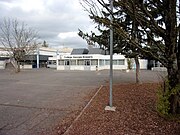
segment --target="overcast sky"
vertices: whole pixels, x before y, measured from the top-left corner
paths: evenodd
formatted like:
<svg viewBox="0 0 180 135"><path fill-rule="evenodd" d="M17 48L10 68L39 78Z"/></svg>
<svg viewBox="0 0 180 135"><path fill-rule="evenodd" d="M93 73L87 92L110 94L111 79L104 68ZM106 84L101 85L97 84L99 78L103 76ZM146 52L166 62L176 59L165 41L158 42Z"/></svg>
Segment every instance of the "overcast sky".
<svg viewBox="0 0 180 135"><path fill-rule="evenodd" d="M87 47L87 46L86 42L77 35L78 29L79 28L84 31L90 32L94 27L93 23L92 22L88 17L88 13L84 11L82 7L79 3L79 0L0 0L0 21L4 18L10 18L17 19L17 20L25 22L29 26L34 28L37 29L42 40L46 40L48 44L52 47L66 47L79 48L83 48Z"/></svg>

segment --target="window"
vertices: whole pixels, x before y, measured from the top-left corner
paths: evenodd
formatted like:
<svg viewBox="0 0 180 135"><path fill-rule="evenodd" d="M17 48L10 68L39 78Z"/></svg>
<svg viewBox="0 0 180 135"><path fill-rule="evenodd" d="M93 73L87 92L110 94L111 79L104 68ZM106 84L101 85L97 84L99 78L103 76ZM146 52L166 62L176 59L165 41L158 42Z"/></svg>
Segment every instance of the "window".
<svg viewBox="0 0 180 135"><path fill-rule="evenodd" d="M84 65L84 60L78 60L77 64L78 62L78 65Z"/></svg>
<svg viewBox="0 0 180 135"><path fill-rule="evenodd" d="M52 61L53 65L56 65L56 61L54 60Z"/></svg>
<svg viewBox="0 0 180 135"><path fill-rule="evenodd" d="M70 65L70 61L68 60L66 60L65 63L65 65Z"/></svg>
<svg viewBox="0 0 180 135"><path fill-rule="evenodd" d="M100 67L102 65L104 65L104 60L101 60L100 58L99 63Z"/></svg>
<svg viewBox="0 0 180 135"><path fill-rule="evenodd" d="M105 65L110 65L110 60L105 60Z"/></svg>
<svg viewBox="0 0 180 135"><path fill-rule="evenodd" d="M71 65L76 65L76 60L71 60Z"/></svg>
<svg viewBox="0 0 180 135"><path fill-rule="evenodd" d="M84 61L86 66L89 66L90 64L90 60L86 60Z"/></svg>
<svg viewBox="0 0 180 135"><path fill-rule="evenodd" d="M113 65L117 65L117 60L113 60Z"/></svg>
<svg viewBox="0 0 180 135"><path fill-rule="evenodd" d="M98 60L91 60L91 65L98 65Z"/></svg>
<svg viewBox="0 0 180 135"><path fill-rule="evenodd" d="M50 61L48 61L48 64L51 65L53 63Z"/></svg>
<svg viewBox="0 0 180 135"><path fill-rule="evenodd" d="M64 65L64 60L59 60L59 65Z"/></svg>
<svg viewBox="0 0 180 135"><path fill-rule="evenodd" d="M117 60L117 65L124 65L125 64L125 60L123 59L121 60Z"/></svg>

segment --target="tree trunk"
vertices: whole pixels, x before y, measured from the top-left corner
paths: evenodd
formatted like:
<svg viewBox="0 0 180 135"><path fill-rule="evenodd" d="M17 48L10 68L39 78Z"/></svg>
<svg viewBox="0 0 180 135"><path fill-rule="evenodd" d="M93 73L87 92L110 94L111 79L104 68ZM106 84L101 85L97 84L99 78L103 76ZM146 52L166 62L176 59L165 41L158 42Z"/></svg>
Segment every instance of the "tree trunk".
<svg viewBox="0 0 180 135"><path fill-rule="evenodd" d="M179 73L179 69L178 67L179 63L178 52L179 54L177 43L177 21L176 4L177 0L168 0L164 5L166 9L165 14L165 28L166 26L164 39L165 43L165 50L166 54L165 54L167 61L168 61L166 66L168 71L168 76L169 86L170 86L168 91L171 94L168 100L170 104L170 108L169 113L173 114L177 114L179 109L179 102L178 104L179 98L180 84Z"/></svg>
<svg viewBox="0 0 180 135"><path fill-rule="evenodd" d="M175 93L172 93L170 97L169 96L170 108L169 113L173 114L177 114L180 113L180 79L178 78L179 74L178 72L179 72L178 70L171 68L169 68L168 71L168 79L170 87L169 91L175 90Z"/></svg>
<svg viewBox="0 0 180 135"><path fill-rule="evenodd" d="M21 62L17 61L17 72L20 72L20 63Z"/></svg>
<svg viewBox="0 0 180 135"><path fill-rule="evenodd" d="M140 74L139 70L140 72L140 67L139 60L138 56L135 56L134 61L135 59L136 69L136 83L140 83L139 72Z"/></svg>
<svg viewBox="0 0 180 135"><path fill-rule="evenodd" d="M178 84L180 87L180 25L179 23L178 30L178 45L177 50L178 48L177 55L177 62L178 72L177 76L178 80ZM177 98L178 101L177 102L177 113L180 114L180 89L177 95L178 100ZM179 10L180 12L180 7Z"/></svg>
<svg viewBox="0 0 180 135"><path fill-rule="evenodd" d="M177 56L177 63L176 61L171 63L170 65L169 63L168 74L168 78L169 84L171 88L169 89L172 90L174 88L176 88L178 92L176 93L178 94L171 95L169 99L170 105L170 109L169 113L176 114L180 114L180 24L178 27L178 44L177 51L178 49L177 53L176 58ZM175 64L176 63L178 64Z"/></svg>

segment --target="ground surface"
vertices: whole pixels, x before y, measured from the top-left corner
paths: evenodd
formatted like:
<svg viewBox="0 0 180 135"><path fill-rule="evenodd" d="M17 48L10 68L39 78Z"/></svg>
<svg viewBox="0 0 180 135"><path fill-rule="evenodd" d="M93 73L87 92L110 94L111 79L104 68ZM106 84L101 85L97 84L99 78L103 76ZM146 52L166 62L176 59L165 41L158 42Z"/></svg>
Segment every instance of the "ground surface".
<svg viewBox="0 0 180 135"><path fill-rule="evenodd" d="M108 93L108 87L103 87L91 103L85 110L78 120L74 122L70 129L64 135L180 135L180 123L165 119L159 116L156 110L156 92L158 85L154 83L152 84L143 84L139 85L131 84L127 84L115 85L113 88L113 94L114 100L113 104L116 108L116 112L105 111L105 107L108 103L108 98L109 100ZM59 129L59 134L62 134L62 129ZM58 126L63 128L63 125Z"/></svg>
<svg viewBox="0 0 180 135"><path fill-rule="evenodd" d="M82 108L86 104L90 97L97 89L101 84L105 84L108 82L108 78L109 74L108 71L90 72L92 71L59 71L48 69L42 69L38 70L35 69L31 70L25 70L20 73L16 74L11 71L5 70L0 70L0 135L30 135L47 134L51 134L52 127L56 127L57 124L62 122L64 118L73 115L75 116ZM114 71L114 84L123 83L135 83L135 73L131 71L132 72L127 73L123 71ZM141 71L141 82L157 82L161 77L162 73L160 73L149 71Z"/></svg>

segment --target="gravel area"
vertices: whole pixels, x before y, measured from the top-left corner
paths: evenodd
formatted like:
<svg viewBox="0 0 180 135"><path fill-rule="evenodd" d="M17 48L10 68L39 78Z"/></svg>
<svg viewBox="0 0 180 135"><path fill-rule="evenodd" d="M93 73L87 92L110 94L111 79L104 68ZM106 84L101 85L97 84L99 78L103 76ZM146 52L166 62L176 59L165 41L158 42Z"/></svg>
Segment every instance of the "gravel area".
<svg viewBox="0 0 180 135"><path fill-rule="evenodd" d="M55 134L63 134L68 128L71 124L73 122L73 126L66 132L66 135L180 135L180 123L170 120L165 119L158 115L156 111L156 102L157 98L156 95L157 89L159 85L155 83L146 83L144 84L119 84L113 86L113 104L116 108L116 112L106 111L104 107L108 105L109 95L109 86L104 86L97 95L91 103L85 110L81 116L78 120L74 122L73 121L75 119L80 112L72 112L71 115L63 120L63 122L58 125L54 133ZM88 96L90 97L94 94L92 93Z"/></svg>

